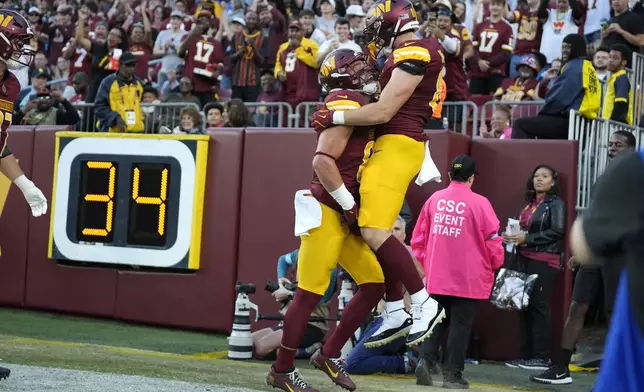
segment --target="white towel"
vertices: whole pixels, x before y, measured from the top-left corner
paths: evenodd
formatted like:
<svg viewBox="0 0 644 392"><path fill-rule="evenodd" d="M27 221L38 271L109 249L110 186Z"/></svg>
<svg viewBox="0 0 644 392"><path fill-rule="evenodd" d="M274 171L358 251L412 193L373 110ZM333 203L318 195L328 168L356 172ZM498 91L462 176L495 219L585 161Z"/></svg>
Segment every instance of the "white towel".
<svg viewBox="0 0 644 392"><path fill-rule="evenodd" d="M437 167L433 161L431 157L429 146L429 141L425 141L425 153L423 162L419 173L415 181L416 184L420 186L428 182L433 181L440 183L441 181L441 175Z"/></svg>
<svg viewBox="0 0 644 392"><path fill-rule="evenodd" d="M308 235L308 231L318 227L321 225L322 215L322 210L320 204L312 195L310 190L306 189L304 190L300 190L296 192L294 201L295 209L295 225L294 232L295 236Z"/></svg>

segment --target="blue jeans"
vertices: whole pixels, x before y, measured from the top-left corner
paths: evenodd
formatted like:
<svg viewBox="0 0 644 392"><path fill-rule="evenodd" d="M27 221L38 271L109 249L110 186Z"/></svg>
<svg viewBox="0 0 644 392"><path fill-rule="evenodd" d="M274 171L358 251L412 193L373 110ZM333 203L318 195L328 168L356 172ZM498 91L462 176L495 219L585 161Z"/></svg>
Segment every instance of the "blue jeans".
<svg viewBox="0 0 644 392"><path fill-rule="evenodd" d="M359 341L350 353L345 360L345 368L348 373L353 374L372 374L376 373L405 374L406 372L403 356L399 353L405 350L405 338L401 337L384 346L369 349L364 346L364 341L373 335L375 331L379 328L383 321L382 317L377 317L366 329Z"/></svg>
<svg viewBox="0 0 644 392"><path fill-rule="evenodd" d="M518 77L517 65L521 63L525 57L530 56L526 54L524 55L512 55L510 62L509 69L509 78L513 78Z"/></svg>

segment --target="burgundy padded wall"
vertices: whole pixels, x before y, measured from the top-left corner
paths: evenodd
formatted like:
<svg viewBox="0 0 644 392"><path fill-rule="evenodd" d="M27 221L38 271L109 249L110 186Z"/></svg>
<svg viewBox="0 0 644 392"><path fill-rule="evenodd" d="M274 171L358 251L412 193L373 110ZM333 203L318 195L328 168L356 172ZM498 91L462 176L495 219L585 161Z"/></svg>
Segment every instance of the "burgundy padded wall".
<svg viewBox="0 0 644 392"><path fill-rule="evenodd" d="M12 185L9 179L0 174L2 181L0 185L0 204L0 245L1 249L0 266L2 270L0 274L0 303L20 306L24 304L26 270L29 247L28 240L28 229L31 213L30 209L18 187ZM32 178L32 163L34 131L34 126L13 126L9 128L10 136L7 143L13 154L17 159L23 171L28 178Z"/></svg>
<svg viewBox="0 0 644 392"><path fill-rule="evenodd" d="M113 316L117 281L117 270L93 267L72 267L60 265L47 257L49 231L51 212L51 208L45 217L35 218L31 217L29 224L29 247L25 303L28 307L111 317ZM63 130L67 127L39 127L35 133L34 144L33 173L32 179L42 191L51 204L53 181L55 142L55 134L57 130Z"/></svg>
<svg viewBox="0 0 644 392"><path fill-rule="evenodd" d="M166 273L155 273L132 271L118 271L118 281L115 316L122 319L161 325L214 330L222 332L229 331L232 325L232 317L234 309L234 284L237 272L236 267L238 219L240 183L244 130L227 128L208 133L211 137L208 156L207 188L205 196L200 270L192 274Z"/></svg>
<svg viewBox="0 0 644 392"><path fill-rule="evenodd" d="M501 229L504 230L509 217L518 215L525 205L524 194L526 183L533 169L539 164L548 164L558 171L563 200L567 205L568 219L567 224L569 228L575 217L577 170L577 143L572 141L536 140L502 140L474 139L471 148L471 156L476 160L478 174L472 190L487 197L492 204L501 222ZM494 307L487 301L480 301L475 327L481 338L481 356L486 359L499 360L516 359L519 355L519 321L517 312L503 311ZM551 352L555 354L560 349L561 335L571 297L571 271L566 268L559 276L553 294L551 304Z"/></svg>
<svg viewBox="0 0 644 392"><path fill-rule="evenodd" d="M313 175L312 160L316 145L316 134L311 129L267 129L251 128L246 130L244 149L241 195L239 245L237 271L238 279L244 283L253 283L257 285L257 294L251 296L251 300L259 305L260 314L276 314L280 306L264 289L267 279L276 280L276 267L279 256L299 248L299 239L294 236L294 196L296 191L308 188ZM265 327L276 323L262 322L253 328Z"/></svg>
<svg viewBox="0 0 644 392"><path fill-rule="evenodd" d="M437 130L438 131L429 130L427 133L430 144L430 152L433 160L441 173L442 178L440 183L432 182L425 184L421 187L412 182L409 187L406 197L406 199L412 211L414 218L420 213L423 205L430 195L436 191L445 188L449 183L448 173L450 163L456 156L469 153L470 143L471 139L467 136L449 131Z"/></svg>

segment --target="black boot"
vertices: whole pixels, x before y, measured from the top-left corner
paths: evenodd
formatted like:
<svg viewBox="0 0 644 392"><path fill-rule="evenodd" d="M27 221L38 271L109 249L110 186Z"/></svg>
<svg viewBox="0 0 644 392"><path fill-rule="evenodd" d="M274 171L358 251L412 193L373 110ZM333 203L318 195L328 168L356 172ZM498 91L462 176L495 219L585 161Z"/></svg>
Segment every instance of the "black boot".
<svg viewBox="0 0 644 392"><path fill-rule="evenodd" d="M443 388L452 389L469 389L469 383L462 377L462 373L459 371L454 373L444 373L444 377Z"/></svg>

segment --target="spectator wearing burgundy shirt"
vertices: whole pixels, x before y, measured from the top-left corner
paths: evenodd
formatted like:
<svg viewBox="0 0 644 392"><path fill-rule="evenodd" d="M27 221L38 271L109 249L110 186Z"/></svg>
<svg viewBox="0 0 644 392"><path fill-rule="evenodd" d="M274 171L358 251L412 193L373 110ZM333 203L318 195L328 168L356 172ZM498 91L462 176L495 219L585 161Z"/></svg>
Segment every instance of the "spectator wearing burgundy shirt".
<svg viewBox="0 0 644 392"><path fill-rule="evenodd" d="M143 12L142 16L143 23L137 23L132 26L131 33L131 43L129 49L129 51L137 57L137 61L134 75L144 81L148 81L148 64L152 56L153 49L152 36L152 27L144 7L146 3L145 1L142 5Z"/></svg>
<svg viewBox="0 0 644 392"><path fill-rule="evenodd" d="M277 87L276 80L273 74L274 70L266 70L261 73L260 85L262 90L258 97L257 102L267 102L265 103L279 102L283 101L283 94L281 89ZM279 112L281 108L274 106L261 106L258 107L254 116L254 120L257 125L261 127L279 127L286 126L286 123L279 124ZM285 119L286 114L283 110L282 119Z"/></svg>
<svg viewBox="0 0 644 392"><path fill-rule="evenodd" d="M277 57L277 61L275 69L275 76L282 82L285 101L295 109L299 103L307 101L318 101L320 96L320 86L318 81L317 60L318 46L314 41L304 38L299 21L295 20L290 22L289 27L289 40L281 45Z"/></svg>
<svg viewBox="0 0 644 392"><path fill-rule="evenodd" d="M505 0L490 0L489 6L490 16L475 27L472 39L474 48L472 76L470 82L470 94L475 95L490 95L494 93L507 75L507 68L513 49L512 44L514 40L512 27L503 17L506 4Z"/></svg>
<svg viewBox="0 0 644 392"><path fill-rule="evenodd" d="M561 257L564 245L564 235L566 224L566 206L559 196L558 174L554 169L546 165L539 165L533 171L527 182L525 197L527 204L519 214L521 232L514 236L503 235L505 243L515 243L517 268L529 275L538 274L528 308L520 312L520 347L521 359L507 362L506 366L531 370L547 370L550 366L549 354L551 325L550 320L550 302L554 286L561 269Z"/></svg>
<svg viewBox="0 0 644 392"><path fill-rule="evenodd" d="M265 63L267 55L267 43L263 35L259 30L258 17L257 13L253 11L247 11L245 17L245 25L242 31L235 33L231 45L232 54L230 60L232 67L232 97L240 99L245 102L255 102L260 91L259 80L261 69Z"/></svg>
<svg viewBox="0 0 644 392"><path fill-rule="evenodd" d="M506 78L494 94L495 99L503 101L508 101L517 102L525 100L533 100L536 96L537 81L536 77L540 69L536 58L531 55L524 57L521 63L516 66L518 72L518 76L513 78Z"/></svg>
<svg viewBox="0 0 644 392"><path fill-rule="evenodd" d="M467 81L467 76L465 72L464 61L467 54L471 56L473 51L470 33L465 26L451 24L453 20L451 12L448 10L439 10L436 21L438 29L446 36L457 41L457 47L455 51L445 50L445 65L446 71L445 80L447 87L446 101L467 101L469 96ZM448 115L447 118L458 118L458 115ZM435 35L440 33L436 31Z"/></svg>
<svg viewBox="0 0 644 392"><path fill-rule="evenodd" d="M505 17L510 23L518 23L518 31L516 39L516 43L510 63L509 75L511 79L519 76L518 65L530 54L539 51L543 30L543 25L548 18L548 8L549 0L528 0L526 4L518 6L516 11L512 11L506 10Z"/></svg>
<svg viewBox="0 0 644 392"><path fill-rule="evenodd" d="M265 64L266 68L273 68L276 61L276 54L282 42L286 41L286 19L279 10L268 3L267 0L263 0L257 7L257 11L262 34L267 42L267 56Z"/></svg>
<svg viewBox="0 0 644 392"><path fill-rule="evenodd" d="M58 7L56 20L49 28L47 33L49 37L48 59L51 64L55 63L57 58L62 56L63 48L66 44L74 35L75 27L72 23L72 7L62 5Z"/></svg>

